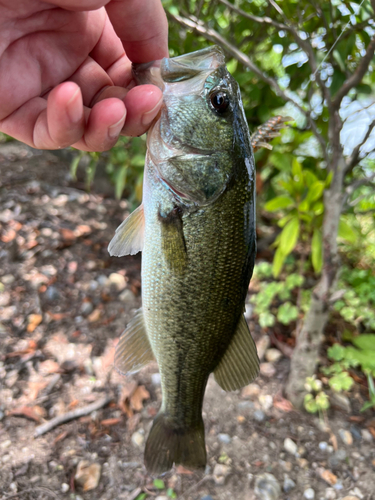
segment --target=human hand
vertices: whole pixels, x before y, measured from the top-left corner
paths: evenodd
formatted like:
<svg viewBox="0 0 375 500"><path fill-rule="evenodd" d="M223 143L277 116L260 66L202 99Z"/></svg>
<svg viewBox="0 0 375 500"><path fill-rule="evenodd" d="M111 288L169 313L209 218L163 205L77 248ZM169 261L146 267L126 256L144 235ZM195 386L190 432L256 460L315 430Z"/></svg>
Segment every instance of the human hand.
<svg viewBox="0 0 375 500"><path fill-rule="evenodd" d="M87 151L102 151L111 148L117 140L120 133L132 136L140 135L146 131L161 106L162 92L153 85L134 86L131 73L131 62L139 63L168 57L167 40L167 21L160 0L22 0L0 0L0 130L35 148L44 149L56 149L72 145L76 148Z"/></svg>

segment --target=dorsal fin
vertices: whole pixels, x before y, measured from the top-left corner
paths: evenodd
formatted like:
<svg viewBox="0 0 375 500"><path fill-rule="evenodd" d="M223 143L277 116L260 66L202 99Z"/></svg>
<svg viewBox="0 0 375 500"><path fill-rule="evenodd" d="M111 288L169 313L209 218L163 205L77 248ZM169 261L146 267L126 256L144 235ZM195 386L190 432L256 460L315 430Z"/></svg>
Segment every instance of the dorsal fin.
<svg viewBox="0 0 375 500"><path fill-rule="evenodd" d="M220 362L214 371L215 380L225 391L230 391L239 389L248 384L255 379L259 372L259 359L257 353L256 346L250 332L246 321L243 314L240 319L235 333L229 345Z"/></svg>
<svg viewBox="0 0 375 500"><path fill-rule="evenodd" d="M138 208L127 217L116 230L115 236L112 239L108 247L108 251L110 255L119 257L127 255L133 255L143 250L144 236L144 216L143 203Z"/></svg>

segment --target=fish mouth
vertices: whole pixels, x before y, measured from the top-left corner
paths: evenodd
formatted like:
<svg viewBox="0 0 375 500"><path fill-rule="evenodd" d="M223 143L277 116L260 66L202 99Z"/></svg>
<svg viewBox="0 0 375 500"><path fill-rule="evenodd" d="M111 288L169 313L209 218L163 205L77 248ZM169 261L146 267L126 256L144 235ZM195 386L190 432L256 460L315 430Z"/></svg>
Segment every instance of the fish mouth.
<svg viewBox="0 0 375 500"><path fill-rule="evenodd" d="M221 48L215 45L195 52L191 54L186 54L172 58L166 58L159 60L146 63L132 65L132 72L137 85L148 84L154 84L163 91L166 83L174 83L188 80L202 73L210 73L219 67L225 64L225 57Z"/></svg>

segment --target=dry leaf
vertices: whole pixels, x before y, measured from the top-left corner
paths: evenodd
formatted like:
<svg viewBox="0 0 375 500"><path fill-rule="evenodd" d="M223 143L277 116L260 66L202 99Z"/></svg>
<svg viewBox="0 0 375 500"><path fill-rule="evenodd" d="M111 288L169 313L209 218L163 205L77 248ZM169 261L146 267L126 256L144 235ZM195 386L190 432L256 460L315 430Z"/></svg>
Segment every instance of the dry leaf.
<svg viewBox="0 0 375 500"><path fill-rule="evenodd" d="M322 479L332 486L332 485L336 484L337 480L337 476L335 476L330 470L326 470L324 469L320 471L320 475Z"/></svg>
<svg viewBox="0 0 375 500"><path fill-rule="evenodd" d="M190 475L194 474L194 471L189 470L180 465L178 465L176 469L176 473L179 474L186 475Z"/></svg>
<svg viewBox="0 0 375 500"><path fill-rule="evenodd" d="M77 470L74 478L76 483L82 487L83 491L87 491L95 489L99 483L101 471L101 465L97 463L90 464L87 460L83 460L78 463Z"/></svg>
<svg viewBox="0 0 375 500"><path fill-rule="evenodd" d="M35 400L38 396L39 392L43 390L48 384L48 382L46 381L34 382L30 381L28 384L28 396L31 400Z"/></svg>
<svg viewBox="0 0 375 500"><path fill-rule="evenodd" d="M5 242L3 243L8 243L14 240L16 236L16 231L12 230L14 229L9 229L9 230L4 232L1 237L1 241Z"/></svg>
<svg viewBox="0 0 375 500"><path fill-rule="evenodd" d="M28 316L28 319L27 332L32 333L36 328L42 321L42 315L38 314L32 314Z"/></svg>
<svg viewBox="0 0 375 500"><path fill-rule="evenodd" d="M122 419L120 418L110 418L108 419L103 420L99 423L103 426L109 426L116 425L121 422Z"/></svg>
<svg viewBox="0 0 375 500"><path fill-rule="evenodd" d="M26 406L22 406L9 411L7 416L15 416L24 417L35 421L38 423L40 423L43 416L45 416L45 412L44 408L41 407L36 405L37 406L30 407Z"/></svg>
<svg viewBox="0 0 375 500"><path fill-rule="evenodd" d="M280 396L276 398L275 398L273 402L273 406L278 409L284 412L290 412L294 410L294 408L290 401Z"/></svg>
<svg viewBox="0 0 375 500"><path fill-rule="evenodd" d="M131 406L134 410L138 411L142 410L143 406L143 401L150 398L150 395L143 385L139 386L138 386L132 395L130 399Z"/></svg>
<svg viewBox="0 0 375 500"><path fill-rule="evenodd" d="M330 437L329 442L331 442L334 449L336 452L338 449L338 445L336 436L332 433L330 433Z"/></svg>
<svg viewBox="0 0 375 500"><path fill-rule="evenodd" d="M101 315L101 310L99 309L95 309L88 317L88 321L91 322L95 322L99 320Z"/></svg>
<svg viewBox="0 0 375 500"><path fill-rule="evenodd" d="M60 368L58 363L52 360L49 359L44 361L39 364L39 373L43 375L53 374L59 372Z"/></svg>
<svg viewBox="0 0 375 500"><path fill-rule="evenodd" d="M68 431L64 431L62 432L54 439L53 443L54 445L58 442L66 438L68 434Z"/></svg>
<svg viewBox="0 0 375 500"><path fill-rule="evenodd" d="M74 235L77 237L78 237L89 234L93 231L92 230L88 225L78 225L74 231Z"/></svg>

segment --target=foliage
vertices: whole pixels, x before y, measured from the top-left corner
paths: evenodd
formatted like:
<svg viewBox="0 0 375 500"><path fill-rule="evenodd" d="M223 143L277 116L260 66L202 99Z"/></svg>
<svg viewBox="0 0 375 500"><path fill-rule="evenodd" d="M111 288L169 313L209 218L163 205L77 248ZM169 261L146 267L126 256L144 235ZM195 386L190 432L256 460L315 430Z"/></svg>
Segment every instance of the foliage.
<svg viewBox="0 0 375 500"><path fill-rule="evenodd" d="M375 409L375 385L373 377L369 374L368 374L367 378L368 382L369 392L369 401L365 402L365 403L360 411L364 411L368 409L373 408Z"/></svg>
<svg viewBox="0 0 375 500"><path fill-rule="evenodd" d="M292 303L304 282L304 277L296 273L291 273L283 280L272 280L272 265L266 262L261 262L254 267L253 284L255 288L259 288L256 293L251 295L250 301L254 306L254 312L259 316L259 323L262 328L270 327L274 325L277 319L281 324L288 325L297 319L299 315L298 307ZM271 281L264 281L265 278Z"/></svg>
<svg viewBox="0 0 375 500"><path fill-rule="evenodd" d="M304 406L306 410L310 413L319 413L323 412L328 409L330 405L328 396L322 389L322 382L315 377L315 375L306 379L305 386L307 393L304 399Z"/></svg>
<svg viewBox="0 0 375 500"><path fill-rule="evenodd" d="M340 280L339 288L346 291L341 299L335 302L334 307L344 319L346 321L358 327L361 323L367 330L375 330L375 276L371 269L351 269L346 266L343 269Z"/></svg>
<svg viewBox="0 0 375 500"><path fill-rule="evenodd" d="M83 163L85 167L86 188L89 190L93 181L96 170L100 163L104 163L105 170L113 184L116 198L120 199L125 191L127 197L132 204L139 204L142 198L142 192L143 172L146 148L145 136L132 138L126 137L120 137L116 145L108 152L99 153L93 152L79 152L72 161L71 168L71 175L75 178L79 164Z"/></svg>

